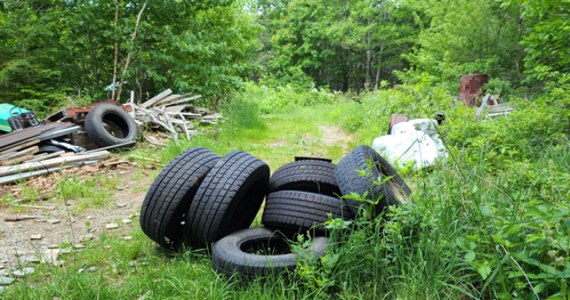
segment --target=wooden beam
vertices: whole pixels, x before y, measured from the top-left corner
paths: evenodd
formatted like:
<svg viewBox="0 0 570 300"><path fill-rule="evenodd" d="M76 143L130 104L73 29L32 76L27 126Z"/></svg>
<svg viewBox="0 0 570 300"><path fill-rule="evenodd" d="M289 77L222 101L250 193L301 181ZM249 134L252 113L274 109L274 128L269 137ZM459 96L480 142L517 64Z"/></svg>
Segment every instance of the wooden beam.
<svg viewBox="0 0 570 300"><path fill-rule="evenodd" d="M143 103L137 106L144 108L147 108L151 106L155 103L168 96L172 94L172 90L170 89L168 89L164 91L155 96Z"/></svg>

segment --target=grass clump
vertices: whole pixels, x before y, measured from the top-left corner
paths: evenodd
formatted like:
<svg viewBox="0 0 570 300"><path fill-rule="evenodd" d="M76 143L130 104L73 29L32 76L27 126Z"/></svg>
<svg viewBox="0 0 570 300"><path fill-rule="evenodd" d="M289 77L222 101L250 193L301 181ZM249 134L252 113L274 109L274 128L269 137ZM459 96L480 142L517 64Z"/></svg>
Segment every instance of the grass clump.
<svg viewBox="0 0 570 300"><path fill-rule="evenodd" d="M113 190L116 190L118 178L114 177L110 177L104 174L86 177L73 176L67 177L58 182L59 197L65 201L72 199L77 201L77 209L80 211L90 208L95 208L102 207L110 203L110 198Z"/></svg>

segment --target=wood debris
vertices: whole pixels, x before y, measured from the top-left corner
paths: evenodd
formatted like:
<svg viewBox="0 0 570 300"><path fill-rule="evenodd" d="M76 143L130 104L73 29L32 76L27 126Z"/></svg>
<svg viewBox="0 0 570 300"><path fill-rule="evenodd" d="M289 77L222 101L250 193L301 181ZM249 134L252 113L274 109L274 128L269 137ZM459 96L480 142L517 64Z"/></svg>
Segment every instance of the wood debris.
<svg viewBox="0 0 570 300"><path fill-rule="evenodd" d="M55 122L28 128L0 136L0 184L11 183L29 177L50 173L71 167L75 167L93 163L108 157L109 152L105 151L101 151L77 153L69 153L64 151L60 151L49 153L42 151L42 145L47 141L79 131L80 127L71 123Z"/></svg>
<svg viewBox="0 0 570 300"><path fill-rule="evenodd" d="M155 128L159 128L167 132L174 140L178 140L178 136L182 134L189 138L197 133L193 125L195 121L204 124L216 124L222 116L220 114L211 112L205 108L192 105L190 103L200 98L200 95L186 95L174 94L170 88L144 102L139 104L130 103L133 107L135 120L141 124L149 124ZM144 136L146 140L152 143L153 138Z"/></svg>

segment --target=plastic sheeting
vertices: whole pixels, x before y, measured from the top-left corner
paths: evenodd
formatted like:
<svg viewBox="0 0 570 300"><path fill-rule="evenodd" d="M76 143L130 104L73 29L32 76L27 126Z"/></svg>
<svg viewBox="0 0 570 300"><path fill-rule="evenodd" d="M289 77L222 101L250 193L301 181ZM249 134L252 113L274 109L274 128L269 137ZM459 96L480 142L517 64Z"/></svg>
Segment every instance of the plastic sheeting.
<svg viewBox="0 0 570 300"><path fill-rule="evenodd" d="M405 122L399 123L393 126L390 135L382 136L374 139L372 147L394 166L401 167L413 161L415 170L429 166L434 165L437 160L446 160L448 155L445 147L437 131L437 121L433 119L415 119Z"/></svg>

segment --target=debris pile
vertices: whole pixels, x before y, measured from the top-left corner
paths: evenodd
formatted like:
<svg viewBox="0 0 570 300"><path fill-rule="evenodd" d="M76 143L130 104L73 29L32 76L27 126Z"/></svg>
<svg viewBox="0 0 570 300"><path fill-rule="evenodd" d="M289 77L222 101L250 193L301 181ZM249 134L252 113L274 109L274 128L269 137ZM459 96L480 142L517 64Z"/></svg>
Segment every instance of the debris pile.
<svg viewBox="0 0 570 300"><path fill-rule="evenodd" d="M71 123L65 123L58 122L54 123L50 123L24 129L0 136L0 184L8 183L33 176L44 174L67 168L93 163L106 158L110 153L103 150L97 150L82 152L65 152L70 148L74 148L79 151L84 149L57 140L80 130L82 128Z"/></svg>
<svg viewBox="0 0 570 300"><path fill-rule="evenodd" d="M108 149L128 147L134 146L139 136L139 127L155 129L158 134L176 140L181 134L189 138L196 133L195 124L216 124L221 117L219 113L212 113L208 109L192 105L191 102L202 97L198 95L186 95L174 94L170 88L146 101L136 104L132 92L129 102L121 105L112 100L101 101L82 107L68 107L49 116L41 122L28 122L29 117L23 118L32 112L9 105L3 108L2 120L6 119L6 134L0 135L0 184L9 183L28 177L49 173L63 169L94 163L109 157ZM144 138L152 144L162 145L153 136L143 134Z"/></svg>
<svg viewBox="0 0 570 300"><path fill-rule="evenodd" d="M131 103L128 103L133 106L135 120L140 124L150 124L151 128L161 129L169 133L174 140L178 139L179 134L182 134L189 138L197 132L194 129L194 121L198 121L203 124L216 124L221 117L220 113L211 113L208 109L191 105L191 102L200 98L200 95L187 95L173 94L172 89L168 89L140 104L134 104L131 97ZM150 142L154 142L152 138L144 136Z"/></svg>

